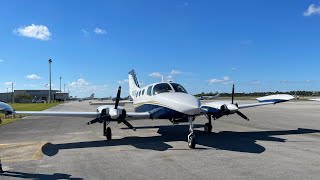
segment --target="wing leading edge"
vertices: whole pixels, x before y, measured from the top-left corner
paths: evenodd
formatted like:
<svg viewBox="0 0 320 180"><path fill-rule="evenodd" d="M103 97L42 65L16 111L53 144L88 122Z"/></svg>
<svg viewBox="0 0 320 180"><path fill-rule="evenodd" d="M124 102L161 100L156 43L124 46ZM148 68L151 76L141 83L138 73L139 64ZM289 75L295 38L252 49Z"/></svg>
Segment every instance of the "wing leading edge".
<svg viewBox="0 0 320 180"><path fill-rule="evenodd" d="M255 103L247 104L238 105L238 108L241 109L254 107L268 105L280 103L289 101L295 98L291 95L285 94L276 94L278 95L273 95L261 97L256 99L259 103Z"/></svg>

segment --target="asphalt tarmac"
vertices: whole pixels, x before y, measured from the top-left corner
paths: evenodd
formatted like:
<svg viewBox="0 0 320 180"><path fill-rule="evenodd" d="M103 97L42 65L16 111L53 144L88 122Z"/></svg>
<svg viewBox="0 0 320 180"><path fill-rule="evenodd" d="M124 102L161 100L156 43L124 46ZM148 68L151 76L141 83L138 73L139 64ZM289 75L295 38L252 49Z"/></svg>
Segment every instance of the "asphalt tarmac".
<svg viewBox="0 0 320 180"><path fill-rule="evenodd" d="M241 111L250 118L249 123L236 115L227 116L213 122L213 133L207 135L203 131L203 126L207 121L205 117L198 117L195 121L196 149L189 149L187 144L188 124L173 125L167 120L139 120L131 122L137 131L132 131L122 124L110 123L114 139L108 142L102 134L102 124L85 125L90 119L83 118L45 117L28 117L0 128L0 155L5 173L0 175L0 179L140 179L293 179L319 179L320 175L320 102L289 102L281 104L245 109ZM97 106L90 106L87 100L83 102L70 102L55 107L49 110L66 111L95 111ZM128 111L132 110L132 105L125 105ZM240 100L239 104L245 102Z"/></svg>

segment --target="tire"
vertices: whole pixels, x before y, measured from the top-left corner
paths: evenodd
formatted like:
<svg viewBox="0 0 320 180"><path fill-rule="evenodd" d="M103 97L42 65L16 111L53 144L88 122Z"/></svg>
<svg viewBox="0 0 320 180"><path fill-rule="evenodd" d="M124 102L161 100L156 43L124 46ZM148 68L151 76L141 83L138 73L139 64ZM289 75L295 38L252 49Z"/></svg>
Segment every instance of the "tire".
<svg viewBox="0 0 320 180"><path fill-rule="evenodd" d="M208 123L207 122L204 126L204 131L207 133L211 133L212 131L212 125L211 125Z"/></svg>
<svg viewBox="0 0 320 180"><path fill-rule="evenodd" d="M193 135L192 133L190 136L189 134L188 140L188 144L189 148L194 149L196 144L195 137L194 133Z"/></svg>
<svg viewBox="0 0 320 180"><path fill-rule="evenodd" d="M111 140L112 138L112 132L110 127L107 127L106 131L105 135L106 133L106 136L107 140Z"/></svg>

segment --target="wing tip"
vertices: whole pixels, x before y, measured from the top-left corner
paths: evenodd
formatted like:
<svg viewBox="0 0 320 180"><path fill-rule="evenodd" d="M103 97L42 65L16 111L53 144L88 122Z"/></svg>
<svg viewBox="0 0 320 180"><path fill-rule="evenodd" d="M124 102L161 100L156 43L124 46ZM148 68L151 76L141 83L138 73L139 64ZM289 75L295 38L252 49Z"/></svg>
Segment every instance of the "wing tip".
<svg viewBox="0 0 320 180"><path fill-rule="evenodd" d="M270 102L279 103L289 101L295 98L294 97L294 96L287 94L277 94L275 95L271 95L258 98L256 98L257 101L261 103L262 102Z"/></svg>

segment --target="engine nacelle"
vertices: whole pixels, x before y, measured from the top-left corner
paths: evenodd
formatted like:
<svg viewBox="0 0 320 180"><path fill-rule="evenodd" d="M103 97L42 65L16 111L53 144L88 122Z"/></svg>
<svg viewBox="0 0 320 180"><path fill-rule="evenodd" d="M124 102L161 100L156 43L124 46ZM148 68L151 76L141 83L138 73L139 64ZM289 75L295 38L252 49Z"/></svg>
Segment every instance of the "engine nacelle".
<svg viewBox="0 0 320 180"><path fill-rule="evenodd" d="M233 114L237 112L238 110L238 109L237 105L233 104L223 104L220 108L221 113L225 114L223 115Z"/></svg>
<svg viewBox="0 0 320 180"><path fill-rule="evenodd" d="M227 107L229 111L229 114L233 114L237 112L238 111L238 107L234 104L228 104Z"/></svg>
<svg viewBox="0 0 320 180"><path fill-rule="evenodd" d="M124 109L120 108L114 109L114 107L109 105L104 105L106 106L102 106L98 107L97 111L101 114L99 115L109 115L111 119L115 119L113 120L120 118L120 119L124 119L126 116L126 111Z"/></svg>

